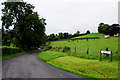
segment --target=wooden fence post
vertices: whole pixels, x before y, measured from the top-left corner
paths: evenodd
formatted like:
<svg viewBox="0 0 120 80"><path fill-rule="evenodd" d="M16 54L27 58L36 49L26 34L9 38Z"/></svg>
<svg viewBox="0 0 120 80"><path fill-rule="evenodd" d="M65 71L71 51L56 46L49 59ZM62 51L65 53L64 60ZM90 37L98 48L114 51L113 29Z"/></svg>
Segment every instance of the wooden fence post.
<svg viewBox="0 0 120 80"><path fill-rule="evenodd" d="M89 48L88 46L86 54L87 53L88 55L89 51Z"/></svg>
<svg viewBox="0 0 120 80"><path fill-rule="evenodd" d="M110 61L112 61L112 50L110 56Z"/></svg>
<svg viewBox="0 0 120 80"><path fill-rule="evenodd" d="M76 52L76 45L75 47L75 54Z"/></svg>

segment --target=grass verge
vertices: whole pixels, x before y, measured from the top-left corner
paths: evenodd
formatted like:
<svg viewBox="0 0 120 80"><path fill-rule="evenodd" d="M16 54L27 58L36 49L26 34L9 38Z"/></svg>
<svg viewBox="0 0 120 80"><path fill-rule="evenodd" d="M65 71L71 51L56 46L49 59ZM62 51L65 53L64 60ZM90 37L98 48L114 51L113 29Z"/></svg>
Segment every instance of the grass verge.
<svg viewBox="0 0 120 80"><path fill-rule="evenodd" d="M16 47L6 46L2 46L0 49L2 49L2 55L0 56L0 60L4 60L12 58L23 54L36 51L38 49L34 50L26 51L20 50L20 49Z"/></svg>
<svg viewBox="0 0 120 80"><path fill-rule="evenodd" d="M27 52L18 52L20 53L8 54L4 56L2 56L2 58L0 60L4 60L12 58L26 53Z"/></svg>
<svg viewBox="0 0 120 80"><path fill-rule="evenodd" d="M111 62L107 60L103 60L103 61L96 60L84 59L76 57L71 56L67 56L66 53L51 51L46 51L38 54L38 58L43 60L48 63L58 68L65 70L69 72L71 72L75 74L90 78L94 78L103 80L104 79L113 78L117 78L118 76L118 61L115 61L117 60Z"/></svg>
<svg viewBox="0 0 120 80"><path fill-rule="evenodd" d="M45 52L41 52L39 55L38 53L38 58L46 62L49 61L50 61L57 58L67 56L67 54L59 52L53 51L44 51Z"/></svg>

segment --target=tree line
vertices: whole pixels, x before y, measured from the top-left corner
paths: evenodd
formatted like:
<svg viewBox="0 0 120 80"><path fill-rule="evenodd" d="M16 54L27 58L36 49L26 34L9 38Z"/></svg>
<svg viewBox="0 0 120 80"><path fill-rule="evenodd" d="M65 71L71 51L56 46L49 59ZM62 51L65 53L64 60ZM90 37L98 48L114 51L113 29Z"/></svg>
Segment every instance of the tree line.
<svg viewBox="0 0 120 80"><path fill-rule="evenodd" d="M120 33L120 25L118 24L113 24L111 25L103 23L100 23L98 27L98 31L99 33L103 33L103 34L112 36L118 33Z"/></svg>
<svg viewBox="0 0 120 80"><path fill-rule="evenodd" d="M86 33L84 33L80 34L80 31L75 32L77 33L71 34L67 32L63 33L61 32L57 34L55 34L53 33L47 36L47 41L53 41L65 39L69 39L74 37L81 36L88 34L90 34L90 31L88 29Z"/></svg>

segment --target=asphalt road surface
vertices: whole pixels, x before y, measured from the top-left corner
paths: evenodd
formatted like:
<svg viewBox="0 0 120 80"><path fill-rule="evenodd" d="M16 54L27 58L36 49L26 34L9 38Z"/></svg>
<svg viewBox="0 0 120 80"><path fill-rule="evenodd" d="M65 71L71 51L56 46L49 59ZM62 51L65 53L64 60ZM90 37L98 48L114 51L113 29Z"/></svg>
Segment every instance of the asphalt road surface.
<svg viewBox="0 0 120 80"><path fill-rule="evenodd" d="M88 80L90 79L86 79L80 76L76 75L73 74L59 69L52 66L38 59L37 56L38 52L40 52L40 50L38 50L38 51L30 53L25 54L15 57L14 58L2 61L2 78L76 78Z"/></svg>

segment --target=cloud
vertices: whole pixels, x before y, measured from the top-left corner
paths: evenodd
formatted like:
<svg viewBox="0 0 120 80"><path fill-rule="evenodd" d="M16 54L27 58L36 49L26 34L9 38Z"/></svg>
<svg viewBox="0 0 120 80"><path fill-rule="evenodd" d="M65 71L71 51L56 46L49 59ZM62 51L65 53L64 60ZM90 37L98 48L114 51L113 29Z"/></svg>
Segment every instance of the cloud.
<svg viewBox="0 0 120 80"><path fill-rule="evenodd" d="M38 0L34 1L28 0L23 0L34 5L35 7L35 11L37 11L40 16L40 18L45 18L47 23L46 28L46 32L47 34L54 33L65 32L74 33L78 30L82 33L87 32L85 31L90 30L92 32L97 32L97 28L99 23L102 22L109 24L118 23L118 0L85 0Z"/></svg>

